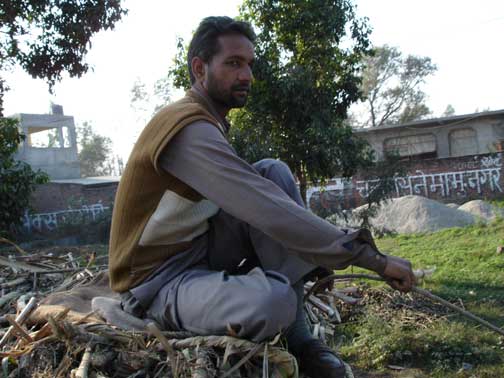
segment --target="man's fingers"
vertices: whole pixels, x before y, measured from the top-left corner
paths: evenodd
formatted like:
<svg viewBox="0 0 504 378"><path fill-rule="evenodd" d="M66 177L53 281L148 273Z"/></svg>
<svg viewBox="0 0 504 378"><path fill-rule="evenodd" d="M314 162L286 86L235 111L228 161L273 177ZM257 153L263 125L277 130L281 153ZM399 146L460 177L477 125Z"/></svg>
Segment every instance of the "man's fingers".
<svg viewBox="0 0 504 378"><path fill-rule="evenodd" d="M409 292L412 288L416 281L412 267L411 262L405 259L397 257L391 256L387 256L387 264L383 275L391 287L402 292Z"/></svg>
<svg viewBox="0 0 504 378"><path fill-rule="evenodd" d="M404 279L388 279L387 282L393 289L406 293L410 291L413 285L413 283L409 277L405 277Z"/></svg>
<svg viewBox="0 0 504 378"><path fill-rule="evenodd" d="M413 281L411 275L407 275L407 277L403 283L403 292L409 292L411 290L413 283Z"/></svg>

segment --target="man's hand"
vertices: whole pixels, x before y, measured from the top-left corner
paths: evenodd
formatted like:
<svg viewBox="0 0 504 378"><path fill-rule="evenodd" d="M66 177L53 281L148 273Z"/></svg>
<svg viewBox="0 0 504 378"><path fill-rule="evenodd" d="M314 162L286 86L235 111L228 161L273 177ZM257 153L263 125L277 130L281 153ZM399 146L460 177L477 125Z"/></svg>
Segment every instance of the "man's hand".
<svg viewBox="0 0 504 378"><path fill-rule="evenodd" d="M402 292L406 293L410 291L415 283L416 283L416 279L412 269L411 263L407 260L398 257L387 255L387 262L383 276L388 284L393 288Z"/></svg>

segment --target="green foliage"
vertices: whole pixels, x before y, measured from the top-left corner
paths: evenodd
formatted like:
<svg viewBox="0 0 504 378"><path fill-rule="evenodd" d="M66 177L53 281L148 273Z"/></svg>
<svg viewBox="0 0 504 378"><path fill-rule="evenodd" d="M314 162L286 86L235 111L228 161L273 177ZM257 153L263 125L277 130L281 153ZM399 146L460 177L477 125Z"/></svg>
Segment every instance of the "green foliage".
<svg viewBox="0 0 504 378"><path fill-rule="evenodd" d="M79 155L81 174L82 177L87 177L107 175L110 174L108 169L107 162L110 158L111 150L111 142L110 138L102 136L96 133L89 122L84 122L81 126L77 128L77 133L79 149Z"/></svg>
<svg viewBox="0 0 504 378"><path fill-rule="evenodd" d="M28 164L14 159L12 155L16 152L18 145L25 139L24 135L19 132L17 120L6 118L0 118L0 236L7 236L15 227L21 223L21 218L24 212L29 206L30 196L34 189L35 185L44 183L48 181L48 176L40 171L34 172Z"/></svg>
<svg viewBox="0 0 504 378"><path fill-rule="evenodd" d="M504 199L500 200L494 200L488 201L490 204L494 206L499 208L504 209Z"/></svg>
<svg viewBox="0 0 504 378"><path fill-rule="evenodd" d="M445 320L438 320L428 327L419 329L406 327L398 321L385 321L378 316L369 313L353 331L358 335L340 351L349 358L356 361L359 366L366 369L383 367L389 364L395 365L427 368L439 372L449 370L460 369L463 363L468 363L473 365L492 364L499 364L503 362L503 347L499 348L493 347L499 343L499 337L490 331L483 331L475 332L464 324Z"/></svg>
<svg viewBox="0 0 504 378"><path fill-rule="evenodd" d="M344 123L349 105L360 98L359 85L360 61L368 51L370 30L365 21L356 17L353 3L349 1L320 0L297 2L283 0L267 1L247 0L241 8L241 17L252 23L258 33L254 71L255 78L246 108L234 112L231 117L233 126L230 135L230 140L240 156L250 162L266 157L278 158L287 163L300 182L300 189L305 199L308 180L319 182L339 174L348 177L360 167L369 165L373 155L366 142L353 135L350 127ZM177 55L174 60L175 66L169 72L175 87L187 89L190 85L184 43L179 39Z"/></svg>
<svg viewBox="0 0 504 378"><path fill-rule="evenodd" d="M406 172L399 155L390 153L385 160L375 161L363 169L360 173L361 179L372 183L367 194L365 207L360 210L357 215L361 222L361 227L372 229L369 219L376 215L382 203L394 197L396 193L395 178L405 176ZM374 230L377 235L388 230Z"/></svg>
<svg viewBox="0 0 504 378"><path fill-rule="evenodd" d="M173 67L169 70L168 75L169 80L171 80L175 88L181 88L187 90L191 88L191 84L190 77L187 65L187 53L188 47L184 45L184 42L182 38L178 37L177 40L177 51L176 55L173 60Z"/></svg>
<svg viewBox="0 0 504 378"><path fill-rule="evenodd" d="M0 1L0 71L7 69L15 65L19 65L34 78L46 79L51 89L55 82L60 80L63 71L68 72L71 77L79 77L89 69L89 65L83 60L91 44L91 37L101 30L113 29L115 24L128 12L121 8L121 0L84 1L74 0L59 1L55 0L20 0L18 1ZM0 112L4 92L7 88L0 77Z"/></svg>
<svg viewBox="0 0 504 378"><path fill-rule="evenodd" d="M454 107L450 104L448 104L445 110L442 115L443 117L447 117L455 115L455 111Z"/></svg>
<svg viewBox="0 0 504 378"><path fill-rule="evenodd" d="M368 108L368 117L361 122L362 126L376 127L388 124L403 123L423 118L431 113L429 109L425 104L425 93L418 88L424 83L426 78L434 73L437 69L429 57L423 57L408 55L405 59L397 48L385 45L374 50L372 54L366 57L364 74L361 88L366 98L366 104Z"/></svg>
<svg viewBox="0 0 504 378"><path fill-rule="evenodd" d="M287 163L300 182L300 188L304 197L308 180L319 182L339 174L345 177L352 175L358 168L369 163L371 159L371 152L365 142L355 137L345 122L348 107L360 98L359 85L360 61L369 48L369 29L365 21L356 17L353 2L322 0L304 2L295 2L280 0L267 2L247 0L241 8L243 18L252 23L259 32L256 45L256 61L254 65L255 80L247 107L243 111L249 114L237 118L239 131L234 136L234 141L238 143L238 137L244 137L240 144L252 147L259 137L268 147L259 145L259 151L280 159ZM255 151L250 155L247 150L238 151L247 159L260 155Z"/></svg>

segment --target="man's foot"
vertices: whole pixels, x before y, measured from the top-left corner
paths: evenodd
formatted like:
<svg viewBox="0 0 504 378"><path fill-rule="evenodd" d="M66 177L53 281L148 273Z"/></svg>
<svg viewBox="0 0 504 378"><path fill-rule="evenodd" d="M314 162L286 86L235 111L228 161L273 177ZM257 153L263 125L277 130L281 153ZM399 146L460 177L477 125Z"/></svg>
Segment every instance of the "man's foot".
<svg viewBox="0 0 504 378"><path fill-rule="evenodd" d="M345 378L345 367L343 363L331 348L330 348L318 339L313 339L303 344L301 351L297 357L299 361L300 369L304 374L311 378Z"/></svg>

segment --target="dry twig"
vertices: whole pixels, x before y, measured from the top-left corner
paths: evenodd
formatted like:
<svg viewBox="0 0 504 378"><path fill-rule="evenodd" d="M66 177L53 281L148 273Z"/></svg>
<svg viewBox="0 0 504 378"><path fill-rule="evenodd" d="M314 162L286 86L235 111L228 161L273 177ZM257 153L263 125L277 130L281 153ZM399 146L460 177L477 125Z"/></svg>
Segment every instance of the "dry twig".
<svg viewBox="0 0 504 378"><path fill-rule="evenodd" d="M33 340L27 332L21 327L19 323L16 322L14 318L10 315L6 315L6 318L13 328L13 332L17 333L17 334L28 342L30 343L34 341Z"/></svg>
<svg viewBox="0 0 504 378"><path fill-rule="evenodd" d="M504 336L504 330L473 314L433 294L426 290L413 286L412 291L428 298L439 303L478 323ZM305 295L305 300L320 287L329 282L335 279L346 278L368 279L378 281L385 281L382 277L364 274L334 274L323 278L311 287Z"/></svg>
<svg viewBox="0 0 504 378"><path fill-rule="evenodd" d="M37 305L36 300L33 296L28 303L28 304L23 310L16 318L15 320L18 324L22 325L26 320L29 316L31 312L35 309ZM8 340L12 334L14 327L11 326L5 334L0 341L0 348L3 347Z"/></svg>
<svg viewBox="0 0 504 378"><path fill-rule="evenodd" d="M71 378L88 378L88 371L91 359L92 352L92 348L91 346L87 346L84 353L80 364L78 368L71 371Z"/></svg>
<svg viewBox="0 0 504 378"><path fill-rule="evenodd" d="M168 356L171 363L173 377L177 378L178 376L177 361L176 354L172 347L166 338L155 324L151 322L147 324L147 328L152 335L156 337L161 344L165 350Z"/></svg>

